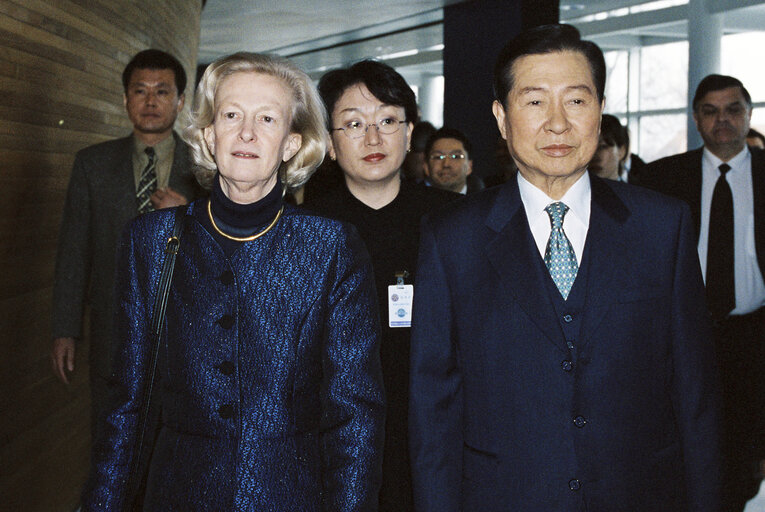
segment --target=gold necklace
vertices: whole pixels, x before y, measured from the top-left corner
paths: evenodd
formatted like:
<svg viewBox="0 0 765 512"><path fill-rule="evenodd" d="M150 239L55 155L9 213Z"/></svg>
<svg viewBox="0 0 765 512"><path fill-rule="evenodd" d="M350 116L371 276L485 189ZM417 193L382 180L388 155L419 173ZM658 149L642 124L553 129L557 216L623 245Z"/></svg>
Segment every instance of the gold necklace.
<svg viewBox="0 0 765 512"><path fill-rule="evenodd" d="M235 237L225 233L217 226L211 211L211 200L208 200L207 209L208 216L212 226L218 234L228 239L238 242L245 242L252 241L262 236L272 229L276 224L281 216L285 206L282 205L276 216L270 224L263 230L256 234L245 237Z"/></svg>

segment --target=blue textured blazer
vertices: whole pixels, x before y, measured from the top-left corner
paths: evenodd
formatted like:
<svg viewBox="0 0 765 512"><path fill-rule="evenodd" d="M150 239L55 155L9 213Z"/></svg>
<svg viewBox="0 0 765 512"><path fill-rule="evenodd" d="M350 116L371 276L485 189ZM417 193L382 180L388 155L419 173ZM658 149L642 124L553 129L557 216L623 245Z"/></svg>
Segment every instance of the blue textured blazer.
<svg viewBox="0 0 765 512"><path fill-rule="evenodd" d="M380 329L371 268L363 243L349 226L285 205L284 215L270 232L255 241L245 242L228 259L210 234L188 213L167 308L165 335L161 348L155 396L161 406L161 425L150 466L145 502L145 510L328 511L376 511L384 419L384 401L379 360ZM120 510L137 433L137 418L150 350L148 333L165 243L172 230L174 208L137 217L125 232L118 252L116 333L117 349L113 358L113 397L106 427L94 450L92 472L84 493L83 510ZM190 208L205 207L199 201Z"/></svg>
<svg viewBox="0 0 765 512"><path fill-rule="evenodd" d="M714 356L690 212L685 204L641 188L592 177L591 215L580 270L587 280L577 280L571 293L581 300L578 312L550 292L554 287L531 234L516 180L466 198L452 208L426 218L423 227L412 325L410 435L416 511L421 512L584 512L717 512L719 503L718 396Z"/></svg>

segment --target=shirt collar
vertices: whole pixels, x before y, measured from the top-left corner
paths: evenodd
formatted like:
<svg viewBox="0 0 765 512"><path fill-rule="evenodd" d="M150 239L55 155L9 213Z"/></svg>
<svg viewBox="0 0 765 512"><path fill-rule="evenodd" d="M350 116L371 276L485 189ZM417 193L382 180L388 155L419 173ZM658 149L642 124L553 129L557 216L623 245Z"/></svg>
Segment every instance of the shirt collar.
<svg viewBox="0 0 765 512"><path fill-rule="evenodd" d="M556 201L523 177L520 171L517 175L520 194L529 220L544 215L545 220L550 218L544 209L550 204L559 201L570 207L567 216L571 215L584 226L588 226L589 222L591 203L591 185L589 173L585 172L566 192L562 198Z"/></svg>
<svg viewBox="0 0 765 512"><path fill-rule="evenodd" d="M746 164L747 160L750 156L748 146L745 145L743 149L726 163L732 168L729 172L739 172L747 168ZM725 162L715 155L705 146L703 152L703 158L710 169L713 169L717 174L719 166Z"/></svg>
<svg viewBox="0 0 765 512"><path fill-rule="evenodd" d="M153 146L157 157L158 162L166 161L170 158L174 151L175 145L175 138L172 134ZM135 155L144 160L149 160L144 150L149 146L134 136L133 139L133 150Z"/></svg>

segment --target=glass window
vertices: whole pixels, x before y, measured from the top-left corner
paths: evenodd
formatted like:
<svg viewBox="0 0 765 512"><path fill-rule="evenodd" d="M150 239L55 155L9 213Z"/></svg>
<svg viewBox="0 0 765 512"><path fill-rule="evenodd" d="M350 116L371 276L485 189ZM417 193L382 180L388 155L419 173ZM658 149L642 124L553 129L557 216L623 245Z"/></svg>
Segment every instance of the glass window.
<svg viewBox="0 0 765 512"><path fill-rule="evenodd" d="M686 137L687 133L687 116L683 114L671 114L667 115L649 115L641 117L639 123L639 144L640 150L639 155L644 161L649 162L674 154L685 152L687 147Z"/></svg>
<svg viewBox="0 0 765 512"><path fill-rule="evenodd" d="M639 110L650 110L686 107L687 101L688 73L688 41L679 42L643 47L641 50Z"/></svg>
<svg viewBox="0 0 765 512"><path fill-rule="evenodd" d="M620 113L627 112L628 104L628 78L629 52L625 51L609 51L604 54L606 63L607 75L605 93L606 102L605 111L608 113Z"/></svg>
<svg viewBox="0 0 765 512"><path fill-rule="evenodd" d="M760 132L765 134L765 108L754 108L752 112L752 116L750 126Z"/></svg>
<svg viewBox="0 0 765 512"><path fill-rule="evenodd" d="M752 97L753 102L765 102L765 73L762 65L753 65L753 61L765 45L765 32L750 32L723 36L721 44L721 64L722 74L733 76L740 79Z"/></svg>

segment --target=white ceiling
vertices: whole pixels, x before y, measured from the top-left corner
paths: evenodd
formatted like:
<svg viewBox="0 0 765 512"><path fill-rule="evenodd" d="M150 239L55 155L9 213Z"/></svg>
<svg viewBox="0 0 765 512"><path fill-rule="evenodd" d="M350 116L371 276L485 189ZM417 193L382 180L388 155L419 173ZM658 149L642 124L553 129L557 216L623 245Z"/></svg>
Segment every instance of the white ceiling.
<svg viewBox="0 0 765 512"><path fill-rule="evenodd" d="M208 63L220 56L240 50L274 53L287 56L316 78L326 70L365 58L381 58L403 72L441 73L441 58L443 7L461 0L301 0L208 0L202 13L199 63ZM606 49L654 44L687 37L687 5L677 5L658 10L618 15L629 7L653 2L646 0L562 0L560 4L560 20L576 25L587 39L593 40ZM722 14L725 33L765 29L765 0L705 0L710 11ZM611 11L612 16L587 22L576 21L583 17Z"/></svg>

